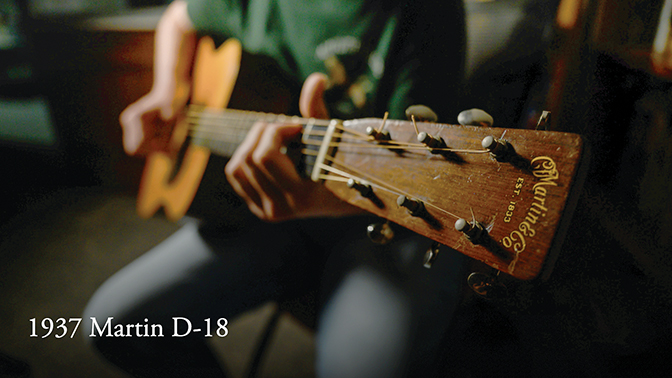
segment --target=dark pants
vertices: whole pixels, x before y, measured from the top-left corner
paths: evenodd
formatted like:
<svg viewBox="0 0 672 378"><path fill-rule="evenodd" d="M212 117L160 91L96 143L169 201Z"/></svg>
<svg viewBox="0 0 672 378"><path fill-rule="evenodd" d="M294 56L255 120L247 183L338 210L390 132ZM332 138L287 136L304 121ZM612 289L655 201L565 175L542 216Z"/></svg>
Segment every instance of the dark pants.
<svg viewBox="0 0 672 378"><path fill-rule="evenodd" d="M317 373L321 377L382 377L405 376L406 370L425 377L434 366L434 359L460 297L465 257L444 248L431 270L422 267L422 257L432 242L399 228L394 242L384 246L372 243L366 236L366 226L371 220L370 216L329 220L306 220L273 224L255 221L243 230L215 230L189 223L162 243L110 278L96 293L85 310L86 336L104 357L135 376L149 377L194 376L223 376L201 333L183 337L173 337L174 316L189 319L196 327L204 328L204 319L211 319L211 328L214 334L217 319L224 318L228 320L269 300L282 301L319 289L318 314L316 336ZM93 318L100 327L111 316L111 324L140 324L141 334L147 325L160 324L164 332L163 337L108 337L91 328Z"/></svg>

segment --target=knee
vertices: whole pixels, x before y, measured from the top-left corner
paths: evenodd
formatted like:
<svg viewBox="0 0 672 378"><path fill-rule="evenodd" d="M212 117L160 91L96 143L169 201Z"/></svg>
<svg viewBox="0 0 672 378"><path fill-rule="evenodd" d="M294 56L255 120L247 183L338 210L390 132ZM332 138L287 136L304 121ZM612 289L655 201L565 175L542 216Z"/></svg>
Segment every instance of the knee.
<svg viewBox="0 0 672 378"><path fill-rule="evenodd" d="M393 377L402 373L407 364L408 347L410 343L411 316L407 298L391 284L374 272L364 270L351 273L329 302L321 319L316 338L317 354L316 368L320 377Z"/></svg>

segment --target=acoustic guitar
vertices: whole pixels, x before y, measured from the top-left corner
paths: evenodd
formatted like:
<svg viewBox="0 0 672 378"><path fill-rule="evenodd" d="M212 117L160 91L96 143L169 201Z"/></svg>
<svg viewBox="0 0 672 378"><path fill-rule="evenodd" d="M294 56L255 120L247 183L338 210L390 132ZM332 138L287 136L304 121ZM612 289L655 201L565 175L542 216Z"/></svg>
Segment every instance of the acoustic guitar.
<svg viewBox="0 0 672 378"><path fill-rule="evenodd" d="M407 121L370 118L341 121L312 119L256 112L226 109L241 69L242 48L237 40L228 40L217 49L211 39L205 38L200 42L195 64L193 94L183 121L176 126L171 143L177 146L187 143L181 156L160 151L148 155L138 198L138 213L148 218L162 207L168 219L178 219L187 213L211 154L230 156L255 121L284 122L303 125L300 168L310 179L321 182L337 196L348 202L463 253L515 278L527 280L549 273L560 249L580 187L580 172L585 163L584 143L579 135L559 132L451 125L415 120Z"/></svg>

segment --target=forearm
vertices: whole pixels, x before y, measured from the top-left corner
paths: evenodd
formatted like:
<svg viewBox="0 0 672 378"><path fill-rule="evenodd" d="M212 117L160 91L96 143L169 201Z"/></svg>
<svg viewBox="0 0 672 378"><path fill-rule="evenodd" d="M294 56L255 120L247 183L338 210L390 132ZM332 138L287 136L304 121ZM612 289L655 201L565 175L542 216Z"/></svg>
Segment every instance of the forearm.
<svg viewBox="0 0 672 378"><path fill-rule="evenodd" d="M191 84L191 68L196 48L196 33L187 12L187 4L182 1L174 1L167 9L157 26L155 38L154 65L154 81L150 94L162 99L166 106L170 105L170 109L162 109L162 111L172 113L184 105L188 97ZM164 118L170 118L173 114L164 114Z"/></svg>

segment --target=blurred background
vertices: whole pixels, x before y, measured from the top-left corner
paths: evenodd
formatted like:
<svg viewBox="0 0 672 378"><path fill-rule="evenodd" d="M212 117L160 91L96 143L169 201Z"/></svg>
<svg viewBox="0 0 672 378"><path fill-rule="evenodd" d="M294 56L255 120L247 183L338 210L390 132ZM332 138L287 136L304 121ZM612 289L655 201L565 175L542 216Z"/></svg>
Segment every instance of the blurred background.
<svg viewBox="0 0 672 378"><path fill-rule="evenodd" d="M550 129L583 133L593 149L587 183L564 250L548 283L512 284L516 292L511 299L492 303L469 297L458 317L468 339L448 340L446 374L468 377L499 375L534 376L594 376L615 377L658 376L659 369L669 369L670 337L669 313L672 302L672 200L672 169L670 21L672 0L466 0L467 32L467 84L460 102L464 109L479 107L492 114L498 127L534 127L542 110L552 111ZM158 215L148 220L138 219L133 206L144 161L124 155L118 118L121 110L150 89L153 29L167 2L156 0L0 0L0 176L4 177L0 199L0 377L124 377L86 348L82 337L55 339L30 338L30 319L79 317L90 295L109 276L179 228ZM312 377L312 343L310 329L289 315L280 322L256 376ZM215 347L241 358L225 362L235 376L243 376L256 340L232 337ZM239 322L254 335L260 335L274 308L271 304Z"/></svg>

